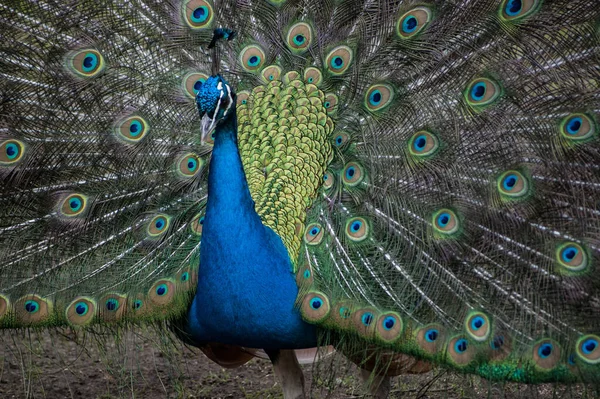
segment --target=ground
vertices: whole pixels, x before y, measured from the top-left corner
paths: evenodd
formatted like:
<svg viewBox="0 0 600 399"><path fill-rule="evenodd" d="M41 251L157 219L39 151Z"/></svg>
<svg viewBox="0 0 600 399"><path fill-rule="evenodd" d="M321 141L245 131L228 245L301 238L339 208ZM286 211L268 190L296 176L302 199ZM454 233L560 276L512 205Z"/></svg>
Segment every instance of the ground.
<svg viewBox="0 0 600 399"><path fill-rule="evenodd" d="M132 398L154 399L163 398L184 398L188 399L231 398L259 399L282 398L282 391L274 376L270 361L258 358L239 368L227 370L210 361L199 351L150 331L136 329L122 335L117 344L109 331L103 334L112 336L107 339L99 334L81 336L68 330L35 332L27 331L5 331L0 334L0 398L47 398L51 399L70 398L101 399ZM400 376L393 379L391 398L518 398L596 398L599 394L579 385L572 387L557 387L549 385L530 386L493 384L479 378L459 375L438 369L425 374ZM306 385L312 398L319 399L364 398L357 368L339 355L329 357L317 366L305 365Z"/></svg>

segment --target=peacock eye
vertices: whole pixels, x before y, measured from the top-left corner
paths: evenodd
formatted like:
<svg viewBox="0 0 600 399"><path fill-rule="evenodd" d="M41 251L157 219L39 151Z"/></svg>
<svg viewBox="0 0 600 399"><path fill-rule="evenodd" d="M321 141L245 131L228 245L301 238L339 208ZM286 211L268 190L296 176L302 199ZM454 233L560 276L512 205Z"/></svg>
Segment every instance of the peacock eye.
<svg viewBox="0 0 600 399"><path fill-rule="evenodd" d="M25 147L23 143L17 140L11 139L0 143L0 165L6 165L13 164L17 162L22 159Z"/></svg>
<svg viewBox="0 0 600 399"><path fill-rule="evenodd" d="M465 319L465 328L470 337L479 342L485 341L489 336L491 332L491 328L489 319L487 315L481 312L473 312Z"/></svg>
<svg viewBox="0 0 600 399"><path fill-rule="evenodd" d="M585 141L590 138L595 134L595 123L588 115L580 113L575 113L569 115L562 120L560 126L560 131L565 138L574 142L581 141Z"/></svg>
<svg viewBox="0 0 600 399"><path fill-rule="evenodd" d="M244 48L240 53L240 61L242 66L246 71L251 72L256 72L261 69L265 62L265 54L263 50L259 46L255 45L251 45Z"/></svg>
<svg viewBox="0 0 600 399"><path fill-rule="evenodd" d="M509 170L500 175L497 181L497 188L502 197L507 200L522 198L524 196L530 192L530 185L528 180L521 172L514 170Z"/></svg>
<svg viewBox="0 0 600 399"><path fill-rule="evenodd" d="M282 70L279 66L275 65L272 65L265 67L261 73L264 82L267 83L279 80L282 72Z"/></svg>
<svg viewBox="0 0 600 399"><path fill-rule="evenodd" d="M501 5L499 10L499 14L502 19L506 21L517 21L532 15L537 12L542 2L541 0L504 0Z"/></svg>
<svg viewBox="0 0 600 399"><path fill-rule="evenodd" d="M204 220L204 215L202 214L196 214L192 219L190 222L190 229L195 235L200 236L202 235L202 232Z"/></svg>
<svg viewBox="0 0 600 399"><path fill-rule="evenodd" d="M314 67L310 67L305 69L303 77L305 82L313 85L318 86L320 85L323 79L323 76L320 70Z"/></svg>
<svg viewBox="0 0 600 399"><path fill-rule="evenodd" d="M183 2L182 7L185 21L190 28L195 29L202 29L207 28L212 24L214 13L211 5L208 1L202 0L188 0Z"/></svg>
<svg viewBox="0 0 600 399"><path fill-rule="evenodd" d="M460 353L458 354L466 352L468 348L468 341L465 339L458 339L454 344L454 348L455 352Z"/></svg>
<svg viewBox="0 0 600 399"><path fill-rule="evenodd" d="M309 24L303 22L299 22L291 26L288 32L287 37L286 43L288 47L292 52L297 53L301 53L308 49L312 42L313 38L312 30Z"/></svg>
<svg viewBox="0 0 600 399"><path fill-rule="evenodd" d="M112 312L116 311L119 307L119 303L116 299L112 298L110 299L108 299L105 303L105 307L108 311Z"/></svg>
<svg viewBox="0 0 600 399"><path fill-rule="evenodd" d="M500 96L502 91L499 84L487 78L476 78L467 87L465 94L466 102L475 110L481 110L494 103Z"/></svg>
<svg viewBox="0 0 600 399"><path fill-rule="evenodd" d="M534 345L533 350L533 360L536 366L541 369L548 370L552 369L557 366L560 361L561 355L559 346L554 342L549 339L543 339Z"/></svg>
<svg viewBox="0 0 600 399"><path fill-rule="evenodd" d="M600 364L600 338L595 335L589 334L579 338L576 345L576 352L579 358L585 362L589 364ZM573 358L573 363L575 363L574 360Z"/></svg>
<svg viewBox="0 0 600 399"><path fill-rule="evenodd" d="M148 124L142 117L138 116L130 116L118 122L115 129L118 138L127 142L132 143L138 142L143 139L148 132L149 128Z"/></svg>
<svg viewBox="0 0 600 399"><path fill-rule="evenodd" d="M414 134L410 137L408 145L410 154L419 159L423 159L428 157L436 153L439 148L439 141L435 135L427 131L419 131Z"/></svg>
<svg viewBox="0 0 600 399"><path fill-rule="evenodd" d="M435 342L437 339L439 335L439 333L437 329L430 329L426 331L424 335L427 342Z"/></svg>
<svg viewBox="0 0 600 399"><path fill-rule="evenodd" d="M338 101L339 101L337 95L336 95L332 93L328 93L326 94L325 95L325 100L323 104L323 105L326 110L328 114L330 114L334 113L337 109Z"/></svg>
<svg viewBox="0 0 600 399"><path fill-rule="evenodd" d="M326 67L329 71L331 73L335 75L339 75L345 72L349 67L353 59L353 53L351 49L347 46L338 46L329 53L326 58Z"/></svg>
<svg viewBox="0 0 600 399"><path fill-rule="evenodd" d="M330 306L328 298L323 294L319 292L310 292L305 295L302 301L300 309L303 317L311 322L318 322L322 320L328 316L330 310Z"/></svg>
<svg viewBox="0 0 600 399"><path fill-rule="evenodd" d="M496 336L491 340L490 345L490 346L493 350L497 350L504 346L505 340L503 336Z"/></svg>
<svg viewBox="0 0 600 399"><path fill-rule="evenodd" d="M346 220L346 235L351 241L355 242L359 242L363 241L368 238L370 229L369 225L365 219L361 217L356 217Z"/></svg>
<svg viewBox="0 0 600 399"><path fill-rule="evenodd" d="M204 161L195 153L188 153L179 158L179 161L176 163L177 167L177 171L181 177L187 178L195 176L201 171L204 165Z"/></svg>
<svg viewBox="0 0 600 399"><path fill-rule="evenodd" d="M324 235L323 228L319 223L312 223L307 225L304 236L304 240L307 245L317 245L321 243L323 239Z"/></svg>
<svg viewBox="0 0 600 399"><path fill-rule="evenodd" d="M71 217L78 216L82 214L86 208L87 204L87 197L81 194L71 194L62 200L62 204L59 209L61 216Z"/></svg>
<svg viewBox="0 0 600 399"><path fill-rule="evenodd" d="M168 292L168 288L166 284L161 284L157 286L155 291L158 296L163 296L167 294Z"/></svg>
<svg viewBox="0 0 600 399"><path fill-rule="evenodd" d="M437 233L444 235L452 235L458 232L460 224L458 219L456 215L452 210L448 209L441 209L434 213L432 222Z"/></svg>
<svg viewBox="0 0 600 399"><path fill-rule="evenodd" d="M390 85L382 84L377 84L369 87L366 92L365 97L364 103L367 110L375 112L380 111L384 109L391 104L394 98L394 93L393 89Z"/></svg>
<svg viewBox="0 0 600 399"><path fill-rule="evenodd" d="M38 311L40 307L37 301L33 300L29 300L25 302L24 307L25 311L29 313L34 313Z"/></svg>
<svg viewBox="0 0 600 399"><path fill-rule="evenodd" d="M104 68L104 59L99 51L92 49L82 49L69 54L67 65L69 71L78 76L88 78L98 75Z"/></svg>
<svg viewBox="0 0 600 399"><path fill-rule="evenodd" d="M349 162L345 167L343 173L342 181L346 186L353 187L358 185L364 180L365 176L365 170L361 165L356 162Z"/></svg>
<svg viewBox="0 0 600 399"><path fill-rule="evenodd" d="M198 72L193 72L195 73L190 73L185 76L183 80L183 85L184 91L187 96L191 98L195 98L202 85L208 78L206 74Z"/></svg>
<svg viewBox="0 0 600 399"><path fill-rule="evenodd" d="M580 244L573 242L565 242L557 247L555 256L558 263L566 272L580 272L588 268L589 263L587 251Z"/></svg>
<svg viewBox="0 0 600 399"><path fill-rule="evenodd" d="M164 234L168 229L170 222L170 217L160 214L152 218L147 227L147 233L151 238L155 238L160 236Z"/></svg>
<svg viewBox="0 0 600 399"><path fill-rule="evenodd" d="M398 20L396 27L396 34L402 39L408 39L413 37L423 30L428 25L432 17L431 9L424 7L417 7L402 15Z"/></svg>

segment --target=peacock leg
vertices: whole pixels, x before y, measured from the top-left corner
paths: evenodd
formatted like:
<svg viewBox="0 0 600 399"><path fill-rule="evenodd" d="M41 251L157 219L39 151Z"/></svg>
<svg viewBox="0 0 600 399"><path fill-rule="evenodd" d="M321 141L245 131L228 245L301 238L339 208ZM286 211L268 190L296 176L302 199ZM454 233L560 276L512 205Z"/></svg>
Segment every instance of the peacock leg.
<svg viewBox="0 0 600 399"><path fill-rule="evenodd" d="M361 379L363 386L367 388L369 395L373 398L380 399L387 398L389 394L390 390L390 377L372 373L371 371L360 369L361 375Z"/></svg>
<svg viewBox="0 0 600 399"><path fill-rule="evenodd" d="M304 385L304 376L297 359L294 350L265 350L273 364L275 374L279 380L282 386L284 395L284 399L301 399L305 398Z"/></svg>

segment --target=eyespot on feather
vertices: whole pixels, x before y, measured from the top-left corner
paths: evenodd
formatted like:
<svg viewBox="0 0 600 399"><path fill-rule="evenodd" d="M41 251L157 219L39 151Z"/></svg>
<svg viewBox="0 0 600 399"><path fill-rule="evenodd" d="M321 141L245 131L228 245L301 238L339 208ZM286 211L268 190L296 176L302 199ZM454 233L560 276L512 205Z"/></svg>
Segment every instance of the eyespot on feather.
<svg viewBox="0 0 600 399"><path fill-rule="evenodd" d="M238 93L237 94L236 104L238 107L242 105L247 105L249 97L250 97L250 92L248 91L242 91Z"/></svg>
<svg viewBox="0 0 600 399"><path fill-rule="evenodd" d="M25 147L24 143L18 140L12 139L3 141L0 145L0 166L4 166L11 165L15 164L21 160L25 151Z"/></svg>
<svg viewBox="0 0 600 399"><path fill-rule="evenodd" d="M581 272L587 269L589 265L589 259L588 254L585 248L579 244L574 242L564 242L557 247L555 255L555 258L559 266L566 272Z"/></svg>
<svg viewBox="0 0 600 399"><path fill-rule="evenodd" d="M579 358L584 362L588 364L600 364L600 339L597 335L589 334L590 335L585 335L579 338L576 344L576 353Z"/></svg>
<svg viewBox="0 0 600 399"><path fill-rule="evenodd" d="M252 72L256 72L260 70L266 61L266 57L264 52L260 46L254 45L250 45L241 50L239 58L243 68L247 71Z"/></svg>
<svg viewBox="0 0 600 399"><path fill-rule="evenodd" d="M477 78L470 83L464 93L464 97L471 108L477 111L482 110L491 105L499 99L502 93L502 89L498 83L487 78Z"/></svg>
<svg viewBox="0 0 600 399"><path fill-rule="evenodd" d="M467 333L471 338L478 342L482 342L488 339L491 332L491 324L489 319L487 315L482 312L474 311L469 313L469 314L465 320L464 326Z"/></svg>
<svg viewBox="0 0 600 399"><path fill-rule="evenodd" d="M348 329L352 328L353 321L352 316L355 309L354 305L347 301L342 301L335 303L330 313L330 319L333 324L338 328L344 329Z"/></svg>
<svg viewBox="0 0 600 399"><path fill-rule="evenodd" d="M170 217L164 214L160 214L153 217L149 223L146 230L149 237L156 238L162 235L167 232L170 222Z"/></svg>
<svg viewBox="0 0 600 399"><path fill-rule="evenodd" d="M208 75L203 73L195 72L194 73L190 73L185 76L183 80L183 86L184 92L189 98L195 99L199 89L202 84L208 79Z"/></svg>
<svg viewBox="0 0 600 399"><path fill-rule="evenodd" d="M49 316L52 309L51 302L37 295L27 295L18 299L14 304L15 318L16 316L17 321L24 325L29 325L39 323L45 321Z"/></svg>
<svg viewBox="0 0 600 399"><path fill-rule="evenodd" d="M145 295L139 293L128 298L126 308L127 306L126 312L127 316L132 317L137 317L141 316L146 315L152 311L153 307L152 303L148 301Z"/></svg>
<svg viewBox="0 0 600 399"><path fill-rule="evenodd" d="M502 21L506 21L515 22L523 19L532 15L538 11L541 4L543 0L503 0L499 9L499 15Z"/></svg>
<svg viewBox="0 0 600 399"><path fill-rule="evenodd" d="M87 78L94 77L104 70L105 66L104 58L99 51L92 49L81 49L83 50L78 50L71 53L67 56L67 69L76 76Z"/></svg>
<svg viewBox="0 0 600 399"><path fill-rule="evenodd" d="M473 360L475 352L473 345L464 337L459 336L451 339L448 343L447 349L447 353L451 361L455 364L459 366L464 366L468 364Z"/></svg>
<svg viewBox="0 0 600 399"><path fill-rule="evenodd" d="M510 337L505 334L498 334L493 337L489 342L490 352L490 359L494 361L499 361L504 359L510 355L512 351L512 343Z"/></svg>
<svg viewBox="0 0 600 399"><path fill-rule="evenodd" d="M307 322L313 323L317 323L323 320L328 316L330 309L329 299L325 294L316 291L312 291L307 294L303 298L300 310L303 317Z"/></svg>
<svg viewBox="0 0 600 399"><path fill-rule="evenodd" d="M330 51L326 58L326 68L331 74L338 75L342 74L347 71L353 60L353 53L350 47L341 45L336 47Z"/></svg>
<svg viewBox="0 0 600 399"><path fill-rule="evenodd" d="M356 331L361 335L365 337L371 337L375 336L377 328L377 321L380 314L375 308L367 307L368 308L356 309L352 314L352 323Z"/></svg>
<svg viewBox="0 0 600 399"><path fill-rule="evenodd" d="M554 368L559 364L560 360L560 348L557 343L549 339L542 339L536 343L533 347L532 359L536 367L545 370L550 370Z"/></svg>
<svg viewBox="0 0 600 399"><path fill-rule="evenodd" d="M417 158L426 158L430 156L435 154L439 148L439 142L436 136L428 131L423 130L417 132L411 136L408 143L408 147L410 154Z"/></svg>
<svg viewBox="0 0 600 399"><path fill-rule="evenodd" d="M369 87L366 92L364 101L364 105L367 110L374 112L381 111L391 104L394 98L394 91L391 85L384 84L376 84Z"/></svg>
<svg viewBox="0 0 600 399"><path fill-rule="evenodd" d="M310 25L304 22L298 22L290 27L287 34L286 39L286 43L288 47L291 51L295 53L300 54L307 50L311 45L313 40L313 36L312 29Z"/></svg>
<svg viewBox="0 0 600 399"><path fill-rule="evenodd" d="M436 232L443 235L452 235L458 232L459 228L459 221L456 215L453 211L449 209L444 208L439 210L434 213L432 219L432 223Z"/></svg>
<svg viewBox="0 0 600 399"><path fill-rule="evenodd" d="M521 198L528 194L530 189L530 185L528 179L520 172L516 170L508 170L500 175L497 181L497 189L503 199L507 199L508 200Z"/></svg>
<svg viewBox="0 0 600 399"><path fill-rule="evenodd" d="M148 133L149 129L149 125L144 119L139 116L130 116L118 122L115 129L117 137L122 140L132 143L139 142Z"/></svg>
<svg viewBox="0 0 600 399"><path fill-rule="evenodd" d="M122 317L125 311L127 301L125 296L117 293L111 293L103 296L98 303L98 314L101 319L108 322L120 320Z"/></svg>
<svg viewBox="0 0 600 399"><path fill-rule="evenodd" d="M66 217L74 217L81 216L87 208L88 202L88 197L82 194L74 193L69 195L61 201L59 208L60 215Z"/></svg>
<svg viewBox="0 0 600 399"><path fill-rule="evenodd" d="M194 270L190 268L191 269L184 269L176 274L175 281L177 292L182 291L188 291L197 285L197 274Z"/></svg>
<svg viewBox="0 0 600 399"><path fill-rule="evenodd" d="M312 286L314 280L313 273L312 269L308 263L306 263L301 267L300 267L296 275L296 282L298 286L299 287L308 286L308 287Z"/></svg>
<svg viewBox="0 0 600 399"><path fill-rule="evenodd" d="M339 101L338 96L333 93L326 93L325 96L323 104L324 108L325 108L328 115L335 113L337 110L337 106Z"/></svg>
<svg viewBox="0 0 600 399"><path fill-rule="evenodd" d="M327 190L331 188L334 184L334 176L333 172L329 171L326 171L323 178L323 187Z"/></svg>
<svg viewBox="0 0 600 399"><path fill-rule="evenodd" d="M322 242L324 235L324 230L319 223L311 223L306 227L304 235L304 240L306 244L311 246L318 245Z"/></svg>
<svg viewBox="0 0 600 399"><path fill-rule="evenodd" d="M322 82L323 78L323 76L320 70L314 67L309 67L304 70L303 78L305 83L312 84L318 87L319 87Z"/></svg>
<svg viewBox="0 0 600 399"><path fill-rule="evenodd" d="M349 162L345 167L343 171L342 178L343 183L347 186L354 187L359 185L364 179L366 174L364 169L361 165L356 162Z"/></svg>
<svg viewBox="0 0 600 399"><path fill-rule="evenodd" d="M400 315L394 312L385 312L379 316L376 326L377 337L381 340L387 343L393 343L399 339L402 333L403 329L403 324L402 319Z"/></svg>
<svg viewBox="0 0 600 399"><path fill-rule="evenodd" d="M194 216L190 223L190 228L193 234L198 235L196 236L201 236L202 232L202 229L204 221L204 213L199 213Z"/></svg>
<svg viewBox="0 0 600 399"><path fill-rule="evenodd" d="M396 33L400 39L409 39L414 37L418 34L428 25L432 18L432 13L429 8L420 6L413 9L403 14L398 20L396 24Z"/></svg>
<svg viewBox="0 0 600 399"><path fill-rule="evenodd" d="M351 241L355 242L359 242L363 241L368 238L370 228L365 218L359 217L354 217L347 220L345 229L346 235Z"/></svg>
<svg viewBox="0 0 600 399"><path fill-rule="evenodd" d="M336 147L340 148L344 146L349 140L349 138L348 134L342 132L336 135L333 140L333 145Z"/></svg>
<svg viewBox="0 0 600 399"><path fill-rule="evenodd" d="M569 115L562 120L560 124L560 131L563 137L574 142L585 142L596 134L596 127L592 118L585 114L581 113L575 113Z"/></svg>
<svg viewBox="0 0 600 399"><path fill-rule="evenodd" d="M214 18L214 12L212 6L208 1L202 0L185 0L182 5L184 20L189 27L193 29L205 29L210 27Z"/></svg>
<svg viewBox="0 0 600 399"><path fill-rule="evenodd" d="M169 304L173 299L176 293L175 286L174 282L170 279L161 279L156 281L153 285L149 290L147 296L155 305L159 306L163 306Z"/></svg>
<svg viewBox="0 0 600 399"><path fill-rule="evenodd" d="M70 325L77 326L81 326L89 324L94 318L96 314L97 307L95 302L93 298L85 297L77 297L68 305L65 311L66 317Z"/></svg>
<svg viewBox="0 0 600 399"><path fill-rule="evenodd" d="M435 354L443 347L445 340L445 330L439 325L435 324L431 324L422 327L417 330L416 337L416 341L420 348L425 352L431 355Z"/></svg>
<svg viewBox="0 0 600 399"><path fill-rule="evenodd" d="M262 79L264 83L268 83L272 81L276 81L280 80L282 70L279 66L275 65L272 65L265 67L261 73Z"/></svg>
<svg viewBox="0 0 600 399"><path fill-rule="evenodd" d="M180 176L184 178L187 178L195 176L201 171L204 165L204 160L194 153L187 153L179 158L176 164L177 166L177 171Z"/></svg>

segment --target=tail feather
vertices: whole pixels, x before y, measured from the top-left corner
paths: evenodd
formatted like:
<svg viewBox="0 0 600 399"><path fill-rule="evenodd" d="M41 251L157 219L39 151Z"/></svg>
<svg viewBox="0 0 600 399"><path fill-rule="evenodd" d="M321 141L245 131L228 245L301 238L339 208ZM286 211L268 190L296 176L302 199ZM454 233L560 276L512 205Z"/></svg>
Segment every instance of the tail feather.
<svg viewBox="0 0 600 399"><path fill-rule="evenodd" d="M83 324L101 320L172 319L185 313L193 294L212 140L203 144L194 104L195 84L211 74L212 57L218 54L224 75L238 87L238 106L248 111L247 123L265 120L255 138L242 138L241 152L249 180L261 182L265 143L273 144L269 132L293 111L290 101L280 105L276 117L253 104L284 85L312 95L319 106L320 120L298 119L329 135L330 144L296 157L328 164L316 199L307 207L290 200L284 205L251 185L259 214L283 236L298 268L298 306L305 319L333 332L324 334L363 349L369 343L492 378L525 382L598 380L600 352L600 281L594 272L600 259L598 114L600 107L598 9L589 1L434 1L429 3L295 0L253 2L192 0L119 4L28 2L2 6L1 31L0 174L3 180L0 197L0 326ZM233 27L238 37L213 52L207 49L215 26ZM297 218L267 218L260 209L288 210ZM309 178L285 183L321 179L318 167Z"/></svg>

